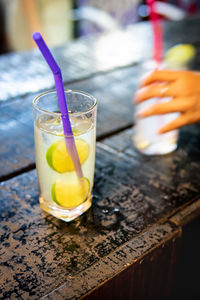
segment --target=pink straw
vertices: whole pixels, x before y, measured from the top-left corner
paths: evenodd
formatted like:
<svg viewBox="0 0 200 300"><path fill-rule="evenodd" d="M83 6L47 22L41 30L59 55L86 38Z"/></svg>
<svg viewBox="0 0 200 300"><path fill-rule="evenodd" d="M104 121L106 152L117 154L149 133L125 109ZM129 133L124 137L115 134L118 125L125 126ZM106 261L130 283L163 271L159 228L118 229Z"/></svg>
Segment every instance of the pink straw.
<svg viewBox="0 0 200 300"><path fill-rule="evenodd" d="M150 12L150 21L152 25L153 33L153 57L158 67L161 63L163 58L163 36L161 20L161 19L157 12L156 14L155 7L155 0L146 0L146 2Z"/></svg>
<svg viewBox="0 0 200 300"><path fill-rule="evenodd" d="M149 9L150 15L150 21L152 26L153 34L153 58L156 64L156 68L159 68L162 62L163 56L163 34L161 20L160 16L158 14L155 9L155 0L146 0L147 5ZM157 118L158 122L158 126L159 128L163 126L163 117L159 116Z"/></svg>
<svg viewBox="0 0 200 300"><path fill-rule="evenodd" d="M40 33L36 31L33 35L33 38L50 68L53 74L55 82L60 109L63 126L63 129L65 138L65 142L67 150L72 160L78 177L83 177L83 175L79 158L74 139L68 112L63 83L61 71L54 58L42 37Z"/></svg>

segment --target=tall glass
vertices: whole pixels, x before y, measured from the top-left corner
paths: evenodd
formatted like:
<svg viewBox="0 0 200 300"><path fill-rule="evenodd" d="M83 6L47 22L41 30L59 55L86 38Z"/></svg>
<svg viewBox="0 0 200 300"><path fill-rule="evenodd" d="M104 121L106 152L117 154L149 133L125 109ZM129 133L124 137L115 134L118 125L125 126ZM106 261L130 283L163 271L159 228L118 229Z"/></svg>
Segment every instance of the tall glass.
<svg viewBox="0 0 200 300"><path fill-rule="evenodd" d="M139 112L144 110L158 102L166 102L170 100L169 96L164 98L152 98L139 104L135 105L135 122L133 139L136 147L140 152L146 155L160 155L169 153L173 151L177 148L178 130L174 130L170 132L163 134L158 134L157 132L159 128L160 128L178 116L178 113L171 113L163 115L160 115L143 118L138 118L137 115ZM147 61L141 65L140 73L141 73L140 77L142 78L155 68L155 63L152 61Z"/></svg>
<svg viewBox="0 0 200 300"><path fill-rule="evenodd" d="M97 102L94 97L84 92L68 90L65 92L72 129L79 158L83 174L81 178L77 176L72 160L66 149L65 140L61 118L56 91L48 91L38 96L33 100L34 122L35 147L36 159L36 165L39 193L39 200L42 209L47 212L58 218L68 222L74 219L83 213L91 206L92 200L92 193L94 177L96 138L96 124Z"/></svg>

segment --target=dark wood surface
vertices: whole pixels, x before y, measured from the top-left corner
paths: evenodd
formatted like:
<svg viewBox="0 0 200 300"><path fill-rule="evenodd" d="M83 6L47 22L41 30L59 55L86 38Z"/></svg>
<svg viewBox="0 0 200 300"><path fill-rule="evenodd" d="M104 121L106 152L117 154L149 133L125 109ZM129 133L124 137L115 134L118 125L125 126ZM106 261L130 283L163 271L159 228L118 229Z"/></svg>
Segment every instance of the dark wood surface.
<svg viewBox="0 0 200 300"><path fill-rule="evenodd" d="M51 75L36 50L32 52L4 55L0 57L1 72L0 77L1 99L0 106L1 115L0 122L0 205L0 299L139 299L169 299L176 265L181 253L184 228L200 215L200 183L199 179L200 167L200 125L192 125L180 130L178 149L173 153L160 157L148 157L140 155L133 146L132 139L134 127L132 99L138 83L138 71L142 60L151 56L151 31L148 23L142 23L131 27L125 32L118 34L118 45L124 43L122 50L117 49L115 44L110 42L111 36L101 36L78 40L66 46L53 50L62 69L66 88L80 89L94 94L98 100L97 145L93 205L86 213L68 225L41 211L39 204L34 154L32 100L39 92L54 87ZM181 22L166 23L164 27L165 49L182 42L194 43L199 54L200 44L200 17L195 17ZM198 54L193 65L194 69L199 69ZM99 49L99 56L95 57L95 49ZM200 296L198 289L193 296ZM113 42L117 36L112 34ZM112 61L111 56L117 57Z"/></svg>
<svg viewBox="0 0 200 300"><path fill-rule="evenodd" d="M97 139L101 139L105 136L110 135L125 128L132 126L133 122L133 109L132 100L136 85L136 83L133 79L137 73L137 68L135 69L128 68L126 69L120 69L107 74L94 76L90 79L81 81L81 82L70 84L70 88L77 89L89 92L96 96L98 100L97 136ZM1 179L7 178L13 174L18 173L27 168L33 168L35 160L34 147L33 120L32 101L36 95L35 93L24 96L18 97L9 101L0 102L0 108L2 116L0 120L0 128L2 128L2 133L0 136L1 149L0 158L0 175ZM67 89L68 84L64 85ZM6 125L6 131L4 129Z"/></svg>

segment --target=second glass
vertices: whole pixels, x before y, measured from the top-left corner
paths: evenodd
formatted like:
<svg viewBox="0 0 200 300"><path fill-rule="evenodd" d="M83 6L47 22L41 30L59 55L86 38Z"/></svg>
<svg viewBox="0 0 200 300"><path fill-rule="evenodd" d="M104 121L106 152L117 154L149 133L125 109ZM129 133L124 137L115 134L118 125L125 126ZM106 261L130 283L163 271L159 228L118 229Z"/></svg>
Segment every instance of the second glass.
<svg viewBox="0 0 200 300"><path fill-rule="evenodd" d="M170 132L163 134L158 134L157 132L159 128L160 128L178 116L178 113L171 113L163 115L153 116L145 118L137 118L137 113L146 109L150 106L156 103L161 102L166 102L170 100L170 98L166 97L164 98L152 98L139 104L135 106L135 119L134 134L133 138L136 148L142 153L146 155L160 155L169 153L173 151L177 148L178 130L174 130ZM142 77L146 75L156 67L153 61L148 61L142 64L140 72Z"/></svg>
<svg viewBox="0 0 200 300"><path fill-rule="evenodd" d="M84 92L69 90L65 92L71 124L76 146L83 174L83 177L79 178L76 174L72 160L66 149L65 138L63 134L63 129L56 91L49 91L40 95L33 100L34 120L35 149L36 155L36 164L39 192L39 197L41 208L45 211L64 221L71 221L83 213L91 206L92 200L92 193L94 178L96 139L96 122L97 102L94 97Z"/></svg>

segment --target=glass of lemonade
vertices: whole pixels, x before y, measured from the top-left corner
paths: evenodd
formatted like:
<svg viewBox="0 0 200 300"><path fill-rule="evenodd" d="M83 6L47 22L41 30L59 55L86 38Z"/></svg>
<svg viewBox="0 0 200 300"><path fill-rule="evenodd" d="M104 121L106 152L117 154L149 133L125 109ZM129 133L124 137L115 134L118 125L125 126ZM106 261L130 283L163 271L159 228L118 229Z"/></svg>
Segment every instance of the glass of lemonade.
<svg viewBox="0 0 200 300"><path fill-rule="evenodd" d="M138 113L159 102L159 103L163 102L167 102L171 99L168 97L158 98L154 97L135 106L135 122L133 138L134 143L136 147L142 154L149 155L160 155L169 153L173 151L177 148L178 134L178 130L174 130L167 133L161 134L157 133L158 129L160 128L174 119L178 116L178 113L170 113L163 115L158 115L145 118L138 118L137 115ZM155 62L151 60L142 64L140 70L140 75L141 79L146 75L150 73L155 67ZM163 66L164 69L168 66Z"/></svg>
<svg viewBox="0 0 200 300"><path fill-rule="evenodd" d="M45 211L60 219L68 222L74 219L83 213L91 206L92 200L92 193L94 178L96 140L96 124L97 102L94 97L84 92L68 90L65 92L70 119L72 129L76 147L80 161L83 177L78 177L71 158L67 150L65 141L68 137L64 137L61 115L56 90L44 92L33 100L34 122L35 147L36 159L36 165L39 193L39 197L41 208Z"/></svg>

